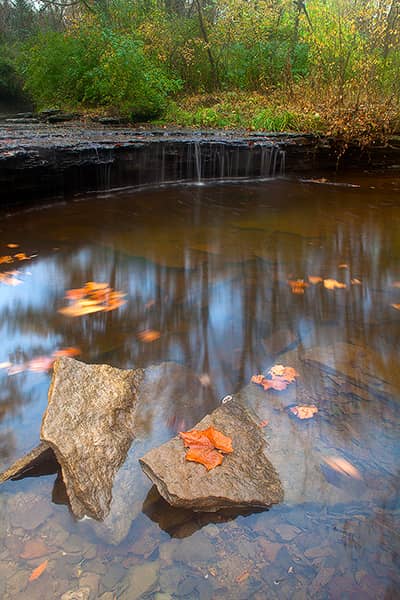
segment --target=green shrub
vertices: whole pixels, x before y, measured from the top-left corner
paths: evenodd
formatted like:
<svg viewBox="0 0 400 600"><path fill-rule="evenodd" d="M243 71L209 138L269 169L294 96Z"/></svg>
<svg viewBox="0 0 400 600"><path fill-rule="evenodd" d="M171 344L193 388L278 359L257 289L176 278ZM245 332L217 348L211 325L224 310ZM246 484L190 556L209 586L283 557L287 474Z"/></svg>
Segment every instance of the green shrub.
<svg viewBox="0 0 400 600"><path fill-rule="evenodd" d="M117 32L99 26L95 20L90 23L85 22L63 33L47 32L36 37L33 43L28 44L19 65L25 80L25 87L39 107L57 106L62 107L100 107L113 108L121 114L136 119L150 118L158 115L165 109L167 96L181 86L179 81L167 76L163 70L146 56L142 42L130 34Z"/></svg>

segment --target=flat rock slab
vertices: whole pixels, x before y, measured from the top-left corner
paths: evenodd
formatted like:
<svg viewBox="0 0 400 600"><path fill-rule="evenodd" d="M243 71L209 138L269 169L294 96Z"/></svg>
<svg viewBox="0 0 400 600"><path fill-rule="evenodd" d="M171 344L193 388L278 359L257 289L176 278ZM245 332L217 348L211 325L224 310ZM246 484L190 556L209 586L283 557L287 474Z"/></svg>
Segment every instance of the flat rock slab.
<svg viewBox="0 0 400 600"><path fill-rule="evenodd" d="M134 422L138 390L143 378L143 369L123 370L106 365L89 365L70 358L62 357L55 362L53 376L49 391L48 405L43 418L40 438L52 448L61 467L64 482L73 513L79 518L87 515L102 520L108 514L112 497L112 488L115 474L124 460L134 437Z"/></svg>
<svg viewBox="0 0 400 600"><path fill-rule="evenodd" d="M199 422L193 429L202 430L212 426L231 438L234 451L225 457L221 465L208 472L203 465L185 460L186 450L182 440L176 437L157 448L151 450L140 459L142 469L157 487L159 492L172 506L189 508L195 511L214 512L226 508L267 507L283 500L283 489L276 471L264 453L266 445L264 438L254 419L247 409L238 403L233 401L219 407Z"/></svg>

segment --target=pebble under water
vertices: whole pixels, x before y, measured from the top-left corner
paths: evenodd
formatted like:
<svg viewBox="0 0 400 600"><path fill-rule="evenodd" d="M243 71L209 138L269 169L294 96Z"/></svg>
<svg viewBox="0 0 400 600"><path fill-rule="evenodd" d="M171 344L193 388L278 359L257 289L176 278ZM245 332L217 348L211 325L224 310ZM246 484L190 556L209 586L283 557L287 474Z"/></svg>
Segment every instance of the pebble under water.
<svg viewBox="0 0 400 600"><path fill-rule="evenodd" d="M107 363L123 369L168 363L162 394L139 415L138 434L125 463L124 503L116 500L106 523L73 519L60 478L54 473L7 482L0 487L0 597L5 600L61 598L65 600L206 599L396 599L400 592L399 418L400 414L400 179L359 174L340 180L294 181L279 179L257 182L192 184L73 198L67 202L0 215L0 471L38 443L42 414L46 407L53 352L72 347L86 363ZM278 428L291 427L282 451L293 466L294 487L285 502L260 513L233 515L204 514L170 508L138 468L137 457L194 424L220 404L222 399L245 388L251 396L252 385L266 440ZM58 311L67 304L65 293L91 281L108 283L113 290L126 293L125 303L110 310L75 317ZM250 381L253 374L264 373L276 363L302 370L292 389L302 390L302 399L318 406L318 412L307 422L288 415L294 391L264 391ZM179 389L176 363L190 372L201 390L194 401ZM44 572L32 576L41 564Z"/></svg>

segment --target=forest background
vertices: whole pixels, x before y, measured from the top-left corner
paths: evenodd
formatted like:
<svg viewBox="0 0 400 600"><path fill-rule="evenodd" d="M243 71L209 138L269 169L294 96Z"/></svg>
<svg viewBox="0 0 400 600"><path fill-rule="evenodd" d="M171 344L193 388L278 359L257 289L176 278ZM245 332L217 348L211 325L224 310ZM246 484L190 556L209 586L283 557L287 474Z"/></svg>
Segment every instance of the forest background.
<svg viewBox="0 0 400 600"><path fill-rule="evenodd" d="M35 0L0 0L0 96L11 100L25 94L38 109L60 108L66 110L77 110L86 115L105 114L122 117L130 121L203 127L223 127L275 131L307 131L361 138L368 141L400 130L400 0Z"/></svg>

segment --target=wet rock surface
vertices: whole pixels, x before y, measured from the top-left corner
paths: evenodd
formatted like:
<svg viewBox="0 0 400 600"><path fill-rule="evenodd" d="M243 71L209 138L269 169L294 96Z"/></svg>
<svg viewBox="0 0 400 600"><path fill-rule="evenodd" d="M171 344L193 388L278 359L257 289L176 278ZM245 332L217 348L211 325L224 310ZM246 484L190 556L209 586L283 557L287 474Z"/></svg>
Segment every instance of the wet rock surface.
<svg viewBox="0 0 400 600"><path fill-rule="evenodd" d="M48 406L44 415L41 430L41 439L51 446L61 467L63 478L72 510L77 517L88 515L102 520L108 514L112 496L112 487L115 474L124 460L134 437L134 421L138 389L143 378L143 370L121 370L105 365L88 365L69 358L61 358L55 363L53 377L49 392Z"/></svg>
<svg viewBox="0 0 400 600"><path fill-rule="evenodd" d="M256 422L245 408L234 402L230 402L218 408L199 422L194 428L199 430L212 426L232 439L233 453L226 456L220 466L208 472L203 465L185 460L186 451L182 440L176 437L163 445L150 451L140 459L141 467L157 487L161 495L173 506L190 508L196 511L216 511L226 508L265 507L283 500L282 488L275 469L264 454L265 442Z"/></svg>
<svg viewBox="0 0 400 600"><path fill-rule="evenodd" d="M241 131L228 132L211 130L197 131L181 129L158 129L117 127L113 121L108 128L104 122L93 123L88 127L81 122L71 120L76 115L50 112L30 118L13 119L12 123L0 122L0 180L5 202L10 204L41 196L50 196L97 190L181 180L194 180L227 177L270 177L282 172L293 173L332 173L336 171L338 150L342 147L340 141L309 134L283 133L248 133ZM383 144L362 150L356 145L350 146L341 160L342 167L359 168L370 166L377 168L398 167L400 163L400 142L396 137Z"/></svg>

